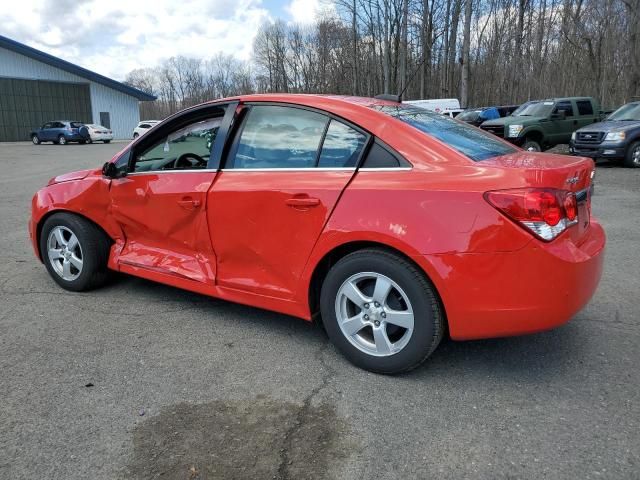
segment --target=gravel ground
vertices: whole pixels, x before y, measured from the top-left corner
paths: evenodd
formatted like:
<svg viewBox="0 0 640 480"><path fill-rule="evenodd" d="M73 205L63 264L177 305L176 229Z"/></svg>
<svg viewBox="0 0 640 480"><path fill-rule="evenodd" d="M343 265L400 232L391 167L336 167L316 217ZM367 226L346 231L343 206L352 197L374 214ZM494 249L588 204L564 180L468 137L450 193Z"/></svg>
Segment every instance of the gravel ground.
<svg viewBox="0 0 640 480"><path fill-rule="evenodd" d="M286 316L245 307L124 276L97 292L74 294L59 289L33 255L26 230L31 195L55 174L102 164L123 145L0 145L0 164L6 174L0 178L1 250L6 254L0 268L0 479L278 478L375 479L407 478L538 479L638 478L640 470L640 303L640 268L639 241L640 171L599 164L594 210L606 228L609 239L605 272L599 290L589 305L566 326L550 332L525 337L469 342L445 341L425 365L405 376L383 377L355 369L336 353L321 329Z"/></svg>

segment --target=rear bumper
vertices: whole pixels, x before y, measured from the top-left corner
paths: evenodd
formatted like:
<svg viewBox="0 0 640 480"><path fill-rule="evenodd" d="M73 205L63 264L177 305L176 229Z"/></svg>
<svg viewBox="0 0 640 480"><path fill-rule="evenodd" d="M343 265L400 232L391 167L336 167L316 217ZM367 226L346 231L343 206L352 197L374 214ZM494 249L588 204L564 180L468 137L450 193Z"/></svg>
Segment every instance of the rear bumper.
<svg viewBox="0 0 640 480"><path fill-rule="evenodd" d="M436 283L446 310L451 338L461 340L509 336L544 331L564 324L586 305L596 291L602 273L606 239L604 231L598 222L593 220L580 245L574 244L566 234L548 244L534 240L520 250L513 252L429 255L422 258L437 270L440 277Z"/></svg>
<svg viewBox="0 0 640 480"><path fill-rule="evenodd" d="M112 139L114 138L113 134L92 134L91 136L91 140L94 141L114 140Z"/></svg>
<svg viewBox="0 0 640 480"><path fill-rule="evenodd" d="M623 159L625 156L626 150L626 146L621 144L610 144L602 143L597 145L589 144L581 144L574 142L570 142L570 152L574 155L592 158L600 158Z"/></svg>

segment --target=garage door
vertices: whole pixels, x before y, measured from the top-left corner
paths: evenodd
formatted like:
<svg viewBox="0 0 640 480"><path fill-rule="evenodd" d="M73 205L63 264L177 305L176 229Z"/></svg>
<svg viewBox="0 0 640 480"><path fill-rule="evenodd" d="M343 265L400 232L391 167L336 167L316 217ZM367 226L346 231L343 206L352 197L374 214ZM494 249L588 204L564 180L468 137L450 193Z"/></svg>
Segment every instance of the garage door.
<svg viewBox="0 0 640 480"><path fill-rule="evenodd" d="M75 120L90 123L92 119L89 84L82 84L7 78L0 78L0 141L16 141L29 140L30 131L49 121L56 120Z"/></svg>

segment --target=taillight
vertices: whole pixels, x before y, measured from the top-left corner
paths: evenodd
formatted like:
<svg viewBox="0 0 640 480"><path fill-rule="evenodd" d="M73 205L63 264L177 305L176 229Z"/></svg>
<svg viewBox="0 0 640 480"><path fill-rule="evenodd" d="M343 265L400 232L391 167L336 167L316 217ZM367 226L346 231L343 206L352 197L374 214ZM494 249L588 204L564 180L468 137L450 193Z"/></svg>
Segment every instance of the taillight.
<svg viewBox="0 0 640 480"><path fill-rule="evenodd" d="M555 189L530 188L490 191L485 193L485 198L489 203L514 221L545 241L551 241L572 225L578 222L578 212L576 196L573 192Z"/></svg>

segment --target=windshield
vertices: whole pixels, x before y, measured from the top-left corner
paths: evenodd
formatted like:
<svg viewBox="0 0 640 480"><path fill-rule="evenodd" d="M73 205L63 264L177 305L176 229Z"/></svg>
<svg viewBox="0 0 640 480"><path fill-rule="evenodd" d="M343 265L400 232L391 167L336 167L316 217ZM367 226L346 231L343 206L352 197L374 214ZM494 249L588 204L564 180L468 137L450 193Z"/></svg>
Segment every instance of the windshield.
<svg viewBox="0 0 640 480"><path fill-rule="evenodd" d="M633 121L635 120L640 121L640 102L638 103L631 103L623 106L611 114L608 118L608 120L619 121Z"/></svg>
<svg viewBox="0 0 640 480"><path fill-rule="evenodd" d="M492 135L469 125L442 115L419 108L408 106L388 106L374 105L373 108L402 121L412 126L418 130L441 141L474 161L478 161L516 152L516 148L501 141Z"/></svg>
<svg viewBox="0 0 640 480"><path fill-rule="evenodd" d="M551 113L554 106L554 101L541 101L539 102L528 102L524 104L514 111L510 116L523 116L544 117L548 117Z"/></svg>

